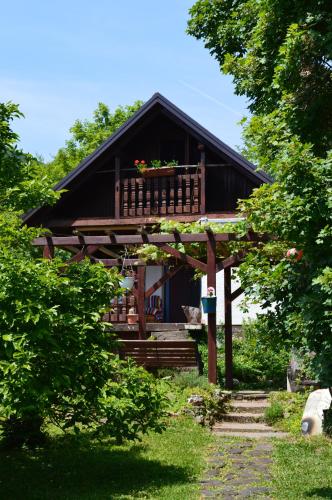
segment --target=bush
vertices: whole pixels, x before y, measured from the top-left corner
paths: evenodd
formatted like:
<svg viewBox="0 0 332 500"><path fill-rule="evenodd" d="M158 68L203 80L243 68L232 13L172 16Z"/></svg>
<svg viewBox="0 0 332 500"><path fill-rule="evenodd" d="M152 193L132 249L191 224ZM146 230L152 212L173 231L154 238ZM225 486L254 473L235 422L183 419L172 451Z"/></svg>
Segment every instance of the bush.
<svg viewBox="0 0 332 500"><path fill-rule="evenodd" d="M284 413L282 405L278 402L273 402L270 407L266 408L265 413L265 419L268 424L272 425L284 417Z"/></svg>
<svg viewBox="0 0 332 500"><path fill-rule="evenodd" d="M306 401L309 393L307 391L302 393L290 393L285 391L271 392L269 398L271 404L271 408L280 407L282 408L283 416L272 421L271 424L276 424L279 429L298 436L301 432L301 422Z"/></svg>
<svg viewBox="0 0 332 500"><path fill-rule="evenodd" d="M42 424L49 421L65 430L73 427L77 431L83 426L102 427L119 440L125 437L132 439L149 428L160 429L158 419L162 414L163 398L153 378L142 369L121 362L115 354L116 341L101 318L119 289L119 276L116 272L86 261L66 266L57 258L52 261L38 260L19 250L15 253L0 245L0 400L3 436L7 446L18 446L24 444L34 444L43 440Z"/></svg>
<svg viewBox="0 0 332 500"><path fill-rule="evenodd" d="M240 381L240 388L283 388L286 384L286 374L290 355L287 347L283 345L275 346L270 340L264 316L258 319L244 323L242 329L242 336L238 338L233 338L233 376ZM224 333L223 328L218 328L218 375L220 384L225 376L224 347ZM198 346L204 363L204 374L207 374L207 340L205 335Z"/></svg>

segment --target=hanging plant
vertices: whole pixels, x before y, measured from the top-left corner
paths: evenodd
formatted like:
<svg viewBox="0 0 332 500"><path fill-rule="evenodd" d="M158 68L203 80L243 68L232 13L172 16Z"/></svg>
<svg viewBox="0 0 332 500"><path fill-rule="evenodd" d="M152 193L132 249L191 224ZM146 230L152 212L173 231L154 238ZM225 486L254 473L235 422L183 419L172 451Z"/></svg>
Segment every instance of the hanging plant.
<svg viewBox="0 0 332 500"><path fill-rule="evenodd" d="M208 287L207 290L207 296L201 298L203 308L203 312L208 314L211 313L215 313L216 311L216 306L217 298L215 294L215 290L214 287Z"/></svg>

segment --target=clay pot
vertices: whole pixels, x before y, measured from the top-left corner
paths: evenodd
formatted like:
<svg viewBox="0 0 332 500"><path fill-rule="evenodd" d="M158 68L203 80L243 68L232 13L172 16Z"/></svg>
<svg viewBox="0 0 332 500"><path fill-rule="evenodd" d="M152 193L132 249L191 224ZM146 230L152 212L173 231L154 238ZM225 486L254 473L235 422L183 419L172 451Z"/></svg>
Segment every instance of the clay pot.
<svg viewBox="0 0 332 500"><path fill-rule="evenodd" d="M138 314L134 313L128 313L127 316L127 323L130 324L136 324L138 321Z"/></svg>

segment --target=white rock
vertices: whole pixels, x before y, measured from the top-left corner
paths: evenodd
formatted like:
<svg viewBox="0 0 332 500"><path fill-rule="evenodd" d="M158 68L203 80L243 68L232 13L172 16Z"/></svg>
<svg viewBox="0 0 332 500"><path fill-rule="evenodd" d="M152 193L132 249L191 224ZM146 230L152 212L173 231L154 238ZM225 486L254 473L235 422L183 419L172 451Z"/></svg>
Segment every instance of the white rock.
<svg viewBox="0 0 332 500"><path fill-rule="evenodd" d="M320 389L315 391L310 394L306 403L301 423L302 434L307 435L315 435L322 434L323 410L330 408L332 399L331 394L329 389Z"/></svg>

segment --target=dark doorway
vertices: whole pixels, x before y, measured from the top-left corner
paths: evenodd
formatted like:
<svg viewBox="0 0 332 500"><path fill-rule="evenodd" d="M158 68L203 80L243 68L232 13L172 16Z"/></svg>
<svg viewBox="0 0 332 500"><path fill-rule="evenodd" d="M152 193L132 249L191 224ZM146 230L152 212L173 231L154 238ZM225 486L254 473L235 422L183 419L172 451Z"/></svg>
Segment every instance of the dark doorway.
<svg viewBox="0 0 332 500"><path fill-rule="evenodd" d="M186 318L182 309L181 305L187 305L196 307L200 307L201 285L200 279L194 279L194 269L187 268L178 272L168 283L165 295L166 303L166 313L165 318L166 322L182 323L186 322Z"/></svg>

